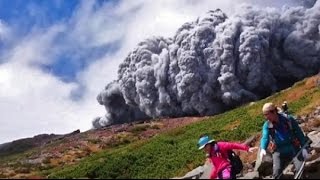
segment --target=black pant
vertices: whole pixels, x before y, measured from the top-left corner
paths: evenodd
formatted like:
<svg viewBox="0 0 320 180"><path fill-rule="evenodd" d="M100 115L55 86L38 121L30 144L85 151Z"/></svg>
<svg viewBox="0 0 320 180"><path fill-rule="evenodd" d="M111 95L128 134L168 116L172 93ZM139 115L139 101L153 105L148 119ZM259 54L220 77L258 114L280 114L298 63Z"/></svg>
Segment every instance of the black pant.
<svg viewBox="0 0 320 180"><path fill-rule="evenodd" d="M273 178L277 178L275 177L282 178L278 176L281 174L285 167L292 159L292 157L287 157L281 156L279 152L275 152L272 154L273 160ZM293 161L296 170L298 170L300 168L303 162L303 158L300 153L300 156L294 158Z"/></svg>

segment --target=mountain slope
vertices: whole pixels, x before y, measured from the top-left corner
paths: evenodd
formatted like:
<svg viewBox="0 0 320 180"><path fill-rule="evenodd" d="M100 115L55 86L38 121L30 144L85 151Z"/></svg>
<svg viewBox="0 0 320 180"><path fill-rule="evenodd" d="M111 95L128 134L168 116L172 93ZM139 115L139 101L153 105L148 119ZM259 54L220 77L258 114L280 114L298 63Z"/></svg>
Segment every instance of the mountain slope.
<svg viewBox="0 0 320 180"><path fill-rule="evenodd" d="M0 177L37 177L62 178L122 178L169 178L183 175L203 163L203 152L197 150L196 144L199 136L205 132L216 139L234 140L241 141L260 132L263 121L261 110L263 103L271 101L279 105L285 100L288 102L290 111L298 115L305 115L313 111L315 107L320 106L320 98L319 77L315 76L296 83L293 87L277 93L270 97L257 102L248 104L222 114L210 117L194 118L183 118L158 120L141 123L135 123L120 125L116 125L99 130L90 131L73 135L31 150L26 152L0 158ZM247 161L252 161L255 155L248 156L244 154L241 156Z"/></svg>
<svg viewBox="0 0 320 180"><path fill-rule="evenodd" d="M5 143L0 145L0 157L3 156L27 151L28 150L36 147L43 146L53 141L55 141L80 132L81 131L77 130L68 134L61 135L53 134L42 134L29 138L19 139L11 142Z"/></svg>
<svg viewBox="0 0 320 180"><path fill-rule="evenodd" d="M168 178L183 174L201 164L203 160L203 154L197 150L196 143L200 134L207 133L216 139L235 140L241 141L260 131L262 126L263 120L260 110L263 104L268 101L274 101L277 105L287 100L290 108L293 113L304 114L312 111L312 108L320 105L320 91L317 85L318 81L318 77L313 77L297 83L291 88L276 94L266 99L257 102L250 105L246 105L228 112L210 118L206 120L191 124L185 127L179 128L169 132L164 133L149 140L132 144L95 155L83 161L78 165L59 170L49 176L52 177L79 177L102 178L118 178L122 177L135 178Z"/></svg>

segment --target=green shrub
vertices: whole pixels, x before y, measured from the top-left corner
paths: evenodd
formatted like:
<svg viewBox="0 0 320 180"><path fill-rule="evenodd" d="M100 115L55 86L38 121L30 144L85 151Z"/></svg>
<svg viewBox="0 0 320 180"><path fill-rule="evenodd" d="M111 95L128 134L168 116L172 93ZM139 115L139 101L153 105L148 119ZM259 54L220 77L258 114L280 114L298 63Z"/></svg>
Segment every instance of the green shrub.
<svg viewBox="0 0 320 180"><path fill-rule="evenodd" d="M141 125L137 125L130 129L129 132L135 133L136 134L143 131L147 130L147 129L151 126L147 124L143 124Z"/></svg>
<svg viewBox="0 0 320 180"><path fill-rule="evenodd" d="M79 164L65 167L50 172L50 178L81 178L85 177L92 178L170 178L183 175L187 172L198 166L203 164L204 156L204 152L197 149L197 142L200 135L205 133L218 140L223 140L242 141L254 134L260 132L264 119L261 113L261 108L264 103L268 101L274 102L286 99L288 93L296 88L300 88L305 84L301 82L295 84L292 88L278 93L270 97L261 100L252 105L247 104L229 111L189 125L184 127L180 127L162 134L155 136L149 140L139 141L134 140L133 134L123 134L115 137L113 148L107 150L91 156L80 161ZM293 113L298 112L302 108L318 100L317 98L310 98L314 95L319 96L320 90L310 89L297 99L290 101L289 108ZM140 126L131 130L131 132L139 132L144 131L146 127ZM230 129L226 127L236 122L237 127Z"/></svg>

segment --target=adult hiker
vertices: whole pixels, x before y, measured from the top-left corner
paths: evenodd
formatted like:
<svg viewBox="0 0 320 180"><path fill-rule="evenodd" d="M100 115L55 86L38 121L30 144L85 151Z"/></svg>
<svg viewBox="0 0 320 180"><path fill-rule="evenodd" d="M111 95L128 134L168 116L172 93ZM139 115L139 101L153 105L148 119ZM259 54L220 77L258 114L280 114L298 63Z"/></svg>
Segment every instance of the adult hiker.
<svg viewBox="0 0 320 180"><path fill-rule="evenodd" d="M229 150L237 149L246 151L251 152L253 152L256 147L252 148L244 144L242 144L234 142L224 142L220 141L218 142L213 139L211 139L206 135L202 135L199 140L198 143L199 150L202 149L206 152L207 162L211 162L213 166L213 168L210 175L210 179L235 179L236 177L236 173L232 172L232 168L230 160L230 156L232 152L232 151ZM237 160L241 163L242 163L240 159Z"/></svg>
<svg viewBox="0 0 320 180"><path fill-rule="evenodd" d="M300 151L301 147L305 145L306 141L305 137L301 129L295 119L291 116L283 113L279 113L277 109L272 102L264 104L262 110L263 114L266 119L265 123L263 124L261 141L260 144L260 158L261 160L265 154L266 156L266 151L270 142L270 150L272 154L273 162L273 178L280 178L285 165L289 162L293 160L296 170L300 168L304 160L308 158L308 153L306 149L302 149L302 153L296 157L296 153Z"/></svg>

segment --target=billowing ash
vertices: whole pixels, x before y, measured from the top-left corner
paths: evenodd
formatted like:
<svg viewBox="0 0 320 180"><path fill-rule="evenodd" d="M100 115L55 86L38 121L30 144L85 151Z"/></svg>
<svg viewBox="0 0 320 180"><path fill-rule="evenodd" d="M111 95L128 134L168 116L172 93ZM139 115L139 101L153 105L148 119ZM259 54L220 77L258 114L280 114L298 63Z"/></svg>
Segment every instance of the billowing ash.
<svg viewBox="0 0 320 180"><path fill-rule="evenodd" d="M118 72L118 79L107 85L103 91L98 95L97 99L100 104L105 106L107 113L104 117L97 118L92 122L95 128L103 127L108 125L160 117L173 117L199 115L211 115L219 113L244 103L265 97L276 91L280 90L305 77L318 73L320 66L320 3L319 1L311 8L295 7L284 9L280 12L274 9L259 9L247 6L240 13L228 18L221 10L210 11L203 17L198 18L195 22L187 23L180 27L173 38L167 39L160 37L155 37L139 43L136 49L131 52L120 66Z"/></svg>

